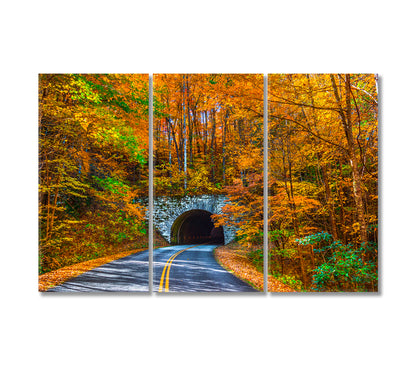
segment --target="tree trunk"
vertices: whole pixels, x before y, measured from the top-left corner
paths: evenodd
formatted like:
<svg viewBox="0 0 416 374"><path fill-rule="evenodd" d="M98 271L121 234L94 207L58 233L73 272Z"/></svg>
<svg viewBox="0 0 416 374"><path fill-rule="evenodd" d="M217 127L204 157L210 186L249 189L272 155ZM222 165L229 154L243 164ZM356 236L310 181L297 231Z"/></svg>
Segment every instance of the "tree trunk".
<svg viewBox="0 0 416 374"><path fill-rule="evenodd" d="M227 127L228 113L228 109L225 118L223 127L222 146L222 156L223 154L222 161L222 174L223 186L225 186L226 182L226 149L225 151L226 143Z"/></svg>
<svg viewBox="0 0 416 374"><path fill-rule="evenodd" d="M352 130L351 111L350 90L351 92L350 79L350 75L346 73L345 80L345 89L346 93L345 97L346 105L346 110L343 109L334 75L331 74L331 80L334 93L339 110L341 120L347 141L347 147L350 164L352 168L354 198L357 210L358 219L360 227L360 240L365 246L368 242L367 235L367 226L365 218L365 213L363 200L362 183L360 174L358 168L357 158L355 152L355 145Z"/></svg>
<svg viewBox="0 0 416 374"><path fill-rule="evenodd" d="M338 238L336 223L335 217L335 213L334 204L329 184L327 166L324 162L321 168L323 180L325 189L325 193L327 202L329 209L329 216L332 234L335 240L336 239Z"/></svg>
<svg viewBox="0 0 416 374"><path fill-rule="evenodd" d="M186 120L186 113L185 92L186 89L185 84L185 75L183 75L183 98L182 102L183 106L183 145L184 143L183 152L183 163L184 169L183 167L184 173L184 188L186 191L187 187L187 141Z"/></svg>
<svg viewBox="0 0 416 374"><path fill-rule="evenodd" d="M169 122L171 131L172 139L174 143L175 148L177 157L178 169L178 171L181 171L180 151L179 147L178 146L176 138L172 125L171 119L169 117Z"/></svg>
<svg viewBox="0 0 416 374"><path fill-rule="evenodd" d="M169 177L171 177L171 167L172 163L171 146L171 135L170 122L167 117L165 118L168 134L168 142L169 166L170 167L169 172Z"/></svg>
<svg viewBox="0 0 416 374"><path fill-rule="evenodd" d="M215 143L216 137L215 138L216 129L216 125L215 112L214 108L211 112L212 124L211 144L210 146L211 162L211 183L215 183Z"/></svg>

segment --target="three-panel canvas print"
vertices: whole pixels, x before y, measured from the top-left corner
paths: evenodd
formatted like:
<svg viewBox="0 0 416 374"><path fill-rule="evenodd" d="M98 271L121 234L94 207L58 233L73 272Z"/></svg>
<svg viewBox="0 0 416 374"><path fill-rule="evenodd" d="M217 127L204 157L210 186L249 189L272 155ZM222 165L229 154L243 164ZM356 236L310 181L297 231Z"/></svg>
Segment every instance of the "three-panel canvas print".
<svg viewBox="0 0 416 374"><path fill-rule="evenodd" d="M270 293L378 292L378 76L373 74L179 74L39 74L39 292L77 292L220 293Z"/></svg>

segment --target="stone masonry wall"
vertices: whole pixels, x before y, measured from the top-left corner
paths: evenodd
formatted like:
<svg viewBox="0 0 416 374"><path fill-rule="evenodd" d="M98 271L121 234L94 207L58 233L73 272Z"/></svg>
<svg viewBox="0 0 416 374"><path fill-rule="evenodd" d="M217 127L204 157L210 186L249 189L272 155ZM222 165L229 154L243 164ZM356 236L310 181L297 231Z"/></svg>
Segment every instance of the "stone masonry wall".
<svg viewBox="0 0 416 374"><path fill-rule="evenodd" d="M182 198L161 196L162 197L154 197L153 212L153 218L154 226L165 239L170 243L171 239L171 229L174 222L181 214L187 211L197 209L208 211L213 214L217 214L221 213L221 209L225 204L226 196L222 195L201 195L199 196L187 196ZM235 238L236 227L225 226L227 227L223 227L225 244L229 243Z"/></svg>

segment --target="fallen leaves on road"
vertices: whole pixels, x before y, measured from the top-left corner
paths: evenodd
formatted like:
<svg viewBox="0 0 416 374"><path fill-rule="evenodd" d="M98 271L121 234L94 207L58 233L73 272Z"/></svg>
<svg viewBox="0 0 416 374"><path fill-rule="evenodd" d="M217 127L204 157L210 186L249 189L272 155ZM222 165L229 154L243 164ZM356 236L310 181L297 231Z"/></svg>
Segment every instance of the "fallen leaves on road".
<svg viewBox="0 0 416 374"><path fill-rule="evenodd" d="M264 276L262 272L259 272L247 257L249 250L243 249L233 244L225 246L217 247L215 250L215 258L220 264L239 278L249 282L251 284L257 289L263 291L264 289ZM268 277L268 292L295 292L294 290L279 281L270 275Z"/></svg>
<svg viewBox="0 0 416 374"><path fill-rule="evenodd" d="M97 267L120 258L145 250L146 249L133 249L135 250L126 251L112 255L103 257L96 259L83 262L69 266L43 274L39 276L38 286L38 290L42 292L46 291L50 288L54 287L70 279Z"/></svg>

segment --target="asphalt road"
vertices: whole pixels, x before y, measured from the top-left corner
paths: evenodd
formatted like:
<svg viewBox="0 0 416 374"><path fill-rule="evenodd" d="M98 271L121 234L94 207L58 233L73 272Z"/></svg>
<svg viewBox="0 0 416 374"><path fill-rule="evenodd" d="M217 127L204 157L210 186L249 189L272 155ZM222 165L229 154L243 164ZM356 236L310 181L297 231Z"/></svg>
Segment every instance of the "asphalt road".
<svg viewBox="0 0 416 374"><path fill-rule="evenodd" d="M154 250L153 257L153 291L158 292L255 292L258 291L221 267L216 261L213 255L213 250L218 245L179 245L166 247Z"/></svg>
<svg viewBox="0 0 416 374"><path fill-rule="evenodd" d="M149 255L147 250L146 250L111 262L93 269L67 281L60 285L50 289L46 292L149 292Z"/></svg>
<svg viewBox="0 0 416 374"><path fill-rule="evenodd" d="M221 267L216 261L213 255L213 251L216 245L191 245L179 245L166 247L154 250L153 255L153 291L158 292L256 292L256 290ZM147 250L111 262L88 271L57 286L48 290L47 292L149 292L149 254Z"/></svg>

